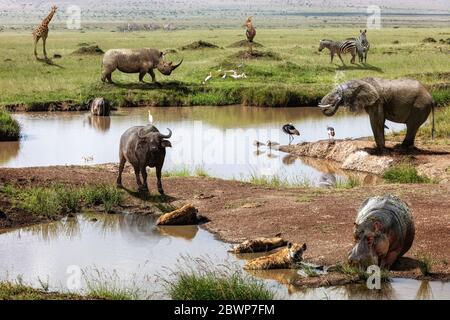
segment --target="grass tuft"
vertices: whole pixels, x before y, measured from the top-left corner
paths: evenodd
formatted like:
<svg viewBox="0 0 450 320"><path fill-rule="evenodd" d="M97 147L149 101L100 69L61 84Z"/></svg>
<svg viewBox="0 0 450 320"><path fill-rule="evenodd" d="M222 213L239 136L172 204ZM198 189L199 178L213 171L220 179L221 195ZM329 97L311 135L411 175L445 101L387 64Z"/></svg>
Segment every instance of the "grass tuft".
<svg viewBox="0 0 450 320"><path fill-rule="evenodd" d="M165 280L165 287L170 297L175 300L269 300L274 299L275 294L266 287L263 282L246 275L240 269L233 270L223 265L218 266L211 262L203 261L197 261L197 267L184 266L180 271L175 272L176 279Z"/></svg>
<svg viewBox="0 0 450 320"><path fill-rule="evenodd" d="M15 141L19 139L20 137L20 131L21 129L19 124L9 113L5 111L0 109L0 141Z"/></svg>
<svg viewBox="0 0 450 320"><path fill-rule="evenodd" d="M425 176L418 175L417 169L413 166L408 164L401 164L396 166L395 166L388 169L384 172L383 177L387 182L392 183L431 183L432 181L431 179Z"/></svg>

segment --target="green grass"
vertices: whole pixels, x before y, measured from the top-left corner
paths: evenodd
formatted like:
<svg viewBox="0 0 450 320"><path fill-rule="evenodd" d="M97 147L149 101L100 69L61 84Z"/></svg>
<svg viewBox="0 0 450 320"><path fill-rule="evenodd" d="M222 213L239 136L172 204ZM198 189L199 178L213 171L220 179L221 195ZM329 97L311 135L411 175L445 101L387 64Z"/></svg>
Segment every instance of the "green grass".
<svg viewBox="0 0 450 320"><path fill-rule="evenodd" d="M223 274L212 271L208 271L197 274L193 273L180 272L176 281L170 287L168 291L171 298L175 300L269 300L274 298L274 294L265 288L264 284L256 280L250 278L238 273L230 274Z"/></svg>
<svg viewBox="0 0 450 320"><path fill-rule="evenodd" d="M76 294L53 292L48 291L43 288L39 289L33 288L24 284L21 282L13 282L7 281L5 282L0 282L0 300L68 300L91 299L99 299L98 297L90 296L83 296Z"/></svg>
<svg viewBox="0 0 450 320"><path fill-rule="evenodd" d="M279 188L285 188L306 187L310 187L312 183L307 178L297 177L288 177L276 174L268 176L266 175L260 175L256 173L252 173L248 181L250 183L266 187Z"/></svg>
<svg viewBox="0 0 450 320"><path fill-rule="evenodd" d="M450 103L447 107L436 108L435 113L435 137L443 139L450 143ZM431 139L431 121L426 125L421 127L417 135L428 140L429 142Z"/></svg>
<svg viewBox="0 0 450 320"><path fill-rule="evenodd" d="M360 280L367 280L370 275L364 270L360 268L352 266L346 263L340 263L335 266L334 271L340 273L344 274L351 277L356 277ZM389 271L387 270L382 269L380 274L381 278L381 282L390 282L390 278Z"/></svg>
<svg viewBox="0 0 450 320"><path fill-rule="evenodd" d="M384 172L383 177L387 182L392 183L433 183L432 179L425 176L419 175L416 168L409 164L402 164L391 167Z"/></svg>
<svg viewBox="0 0 450 320"><path fill-rule="evenodd" d="M0 188L0 192L12 197L15 205L27 211L41 216L54 217L62 214L77 213L84 207L102 206L106 212L110 212L123 201L123 193L117 188L106 186L71 187L60 185L56 185L48 187L18 188L11 185L6 185Z"/></svg>
<svg viewBox="0 0 450 320"><path fill-rule="evenodd" d="M5 111L0 109L0 141L14 141L19 139L20 135L20 129L21 129L19 124L9 113Z"/></svg>
<svg viewBox="0 0 450 320"><path fill-rule="evenodd" d="M432 272L433 261L428 255L424 254L416 254L415 257L418 260L419 264L419 268L421 272L424 276L427 276L431 274Z"/></svg>
<svg viewBox="0 0 450 320"><path fill-rule="evenodd" d="M358 177L351 175L346 179L342 180L338 180L336 184L336 188L343 189L350 189L361 186L361 182L358 178Z"/></svg>
<svg viewBox="0 0 450 320"><path fill-rule="evenodd" d="M202 166L198 166L192 169L193 170L189 169L190 168L186 166L182 166L171 170L165 171L162 173L163 177L208 177L210 176L206 169Z"/></svg>
<svg viewBox="0 0 450 320"><path fill-rule="evenodd" d="M314 104L334 85L336 74L343 80L368 76L378 76L387 78L412 77L420 80L430 87L437 104L450 103L450 93L445 85L449 82L450 67L447 55L441 52L438 47L447 45L421 43L424 37L443 38L439 34L450 32L449 27L423 28L385 28L370 31L368 35L371 46L368 58L370 66L350 65L348 56L344 57L348 67L342 68L339 61L330 65L328 52L317 53L319 39L325 38L340 39L357 36L358 29L345 27L329 28L306 28L274 29L259 27L256 41L264 45L259 51L273 53L275 56L243 61L235 55L243 48L228 48L230 44L246 38L242 29L178 30L168 33L163 31L123 33L87 30L83 33L77 32L52 31L47 43L48 53L60 53L63 57L54 61L55 65L49 65L35 60L32 51L32 39L28 32L4 32L0 34L0 42L6 44L0 47L0 86L2 90L0 105L24 105L27 110L46 110L50 103L65 101L81 105L93 97L102 96L112 101L116 106L137 103L162 106L175 105L220 105L240 103L263 106L284 106ZM138 75L115 72L112 76L118 85L105 85L100 82L101 56L71 55L81 42L97 44L105 51L111 48L136 48L149 45L163 50L176 47L177 52L168 54L167 59L177 61L183 57L185 62L169 78L157 73L157 79L163 83L161 90L155 86L138 83ZM243 62L238 71L247 73L248 79L236 80L229 77L224 80L219 76L218 69L236 69ZM198 40L214 43L220 47L214 49L182 50L178 48ZM200 84L209 72L213 72L214 78L205 85ZM384 54L390 50L395 54ZM391 44L396 39L399 44Z"/></svg>
<svg viewBox="0 0 450 320"><path fill-rule="evenodd" d="M163 284L169 296L175 300L270 300L275 298L275 294L265 286L263 282L252 277L246 274L238 267L234 268L228 267L223 264L219 265L212 261L199 258L194 260L184 256L175 270L171 270L168 278L163 278Z"/></svg>

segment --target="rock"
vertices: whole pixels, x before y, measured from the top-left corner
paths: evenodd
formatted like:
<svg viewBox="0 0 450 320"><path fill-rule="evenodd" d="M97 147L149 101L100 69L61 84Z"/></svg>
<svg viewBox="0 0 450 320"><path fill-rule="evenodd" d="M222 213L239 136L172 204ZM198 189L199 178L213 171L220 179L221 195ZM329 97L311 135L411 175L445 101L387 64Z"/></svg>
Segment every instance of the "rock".
<svg viewBox="0 0 450 320"><path fill-rule="evenodd" d="M247 240L237 245L230 250L230 252L239 253L267 252L280 247L286 246L287 241L279 237L266 238L264 237L259 237L251 240Z"/></svg>
<svg viewBox="0 0 450 320"><path fill-rule="evenodd" d="M92 115L97 116L108 116L110 115L111 107L109 101L103 98L95 98L94 100L90 102L90 110Z"/></svg>
<svg viewBox="0 0 450 320"><path fill-rule="evenodd" d="M191 204L187 204L182 207L178 209L160 216L156 222L156 225L187 225L198 224L199 220L197 216L198 210Z"/></svg>

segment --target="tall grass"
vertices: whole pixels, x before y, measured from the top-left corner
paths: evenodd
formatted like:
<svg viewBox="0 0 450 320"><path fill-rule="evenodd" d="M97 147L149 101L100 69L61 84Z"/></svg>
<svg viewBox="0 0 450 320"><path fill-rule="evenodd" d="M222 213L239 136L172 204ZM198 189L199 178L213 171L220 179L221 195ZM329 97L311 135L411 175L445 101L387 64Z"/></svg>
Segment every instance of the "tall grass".
<svg viewBox="0 0 450 320"><path fill-rule="evenodd" d="M79 212L83 206L89 207L102 205L106 212L110 212L123 201L123 193L117 188L106 186L70 187L58 185L47 187L19 188L10 185L6 185L0 189L0 193L4 193L13 198L17 206L31 213L43 216L52 217L62 214L75 213Z"/></svg>
<svg viewBox="0 0 450 320"><path fill-rule="evenodd" d="M0 110L0 141L14 141L19 139L20 135L20 126L18 122L7 112L1 109Z"/></svg>
<svg viewBox="0 0 450 320"><path fill-rule="evenodd" d="M312 183L309 179L300 177L290 177L274 174L276 175L260 175L256 173L252 173L248 181L250 183L267 187L280 188L308 187L311 187Z"/></svg>
<svg viewBox="0 0 450 320"><path fill-rule="evenodd" d="M207 170L202 166L197 166L192 169L191 169L187 166L182 166L180 167L174 168L174 169L163 172L163 177L208 177L210 176Z"/></svg>
<svg viewBox="0 0 450 320"><path fill-rule="evenodd" d="M170 297L175 300L267 300L275 298L275 294L267 288L262 281L251 277L245 274L241 270L229 268L224 265L219 266L212 262L200 259L196 261L196 266L183 264L180 269L174 272L175 279L166 279L164 285Z"/></svg>
<svg viewBox="0 0 450 320"><path fill-rule="evenodd" d="M416 168L409 164L401 164L392 167L388 169L384 172L383 177L387 182L394 183L429 183L433 182L429 177L419 175Z"/></svg>

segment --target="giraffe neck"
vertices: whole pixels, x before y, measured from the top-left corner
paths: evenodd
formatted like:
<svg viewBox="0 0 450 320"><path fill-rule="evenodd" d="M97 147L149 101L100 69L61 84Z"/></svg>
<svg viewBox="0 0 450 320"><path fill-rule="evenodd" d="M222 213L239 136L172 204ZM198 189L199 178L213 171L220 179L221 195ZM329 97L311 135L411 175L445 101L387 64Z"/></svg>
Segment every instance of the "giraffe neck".
<svg viewBox="0 0 450 320"><path fill-rule="evenodd" d="M54 15L55 11L51 11L47 17L43 20L41 24L42 26L47 27L50 22L52 19Z"/></svg>

